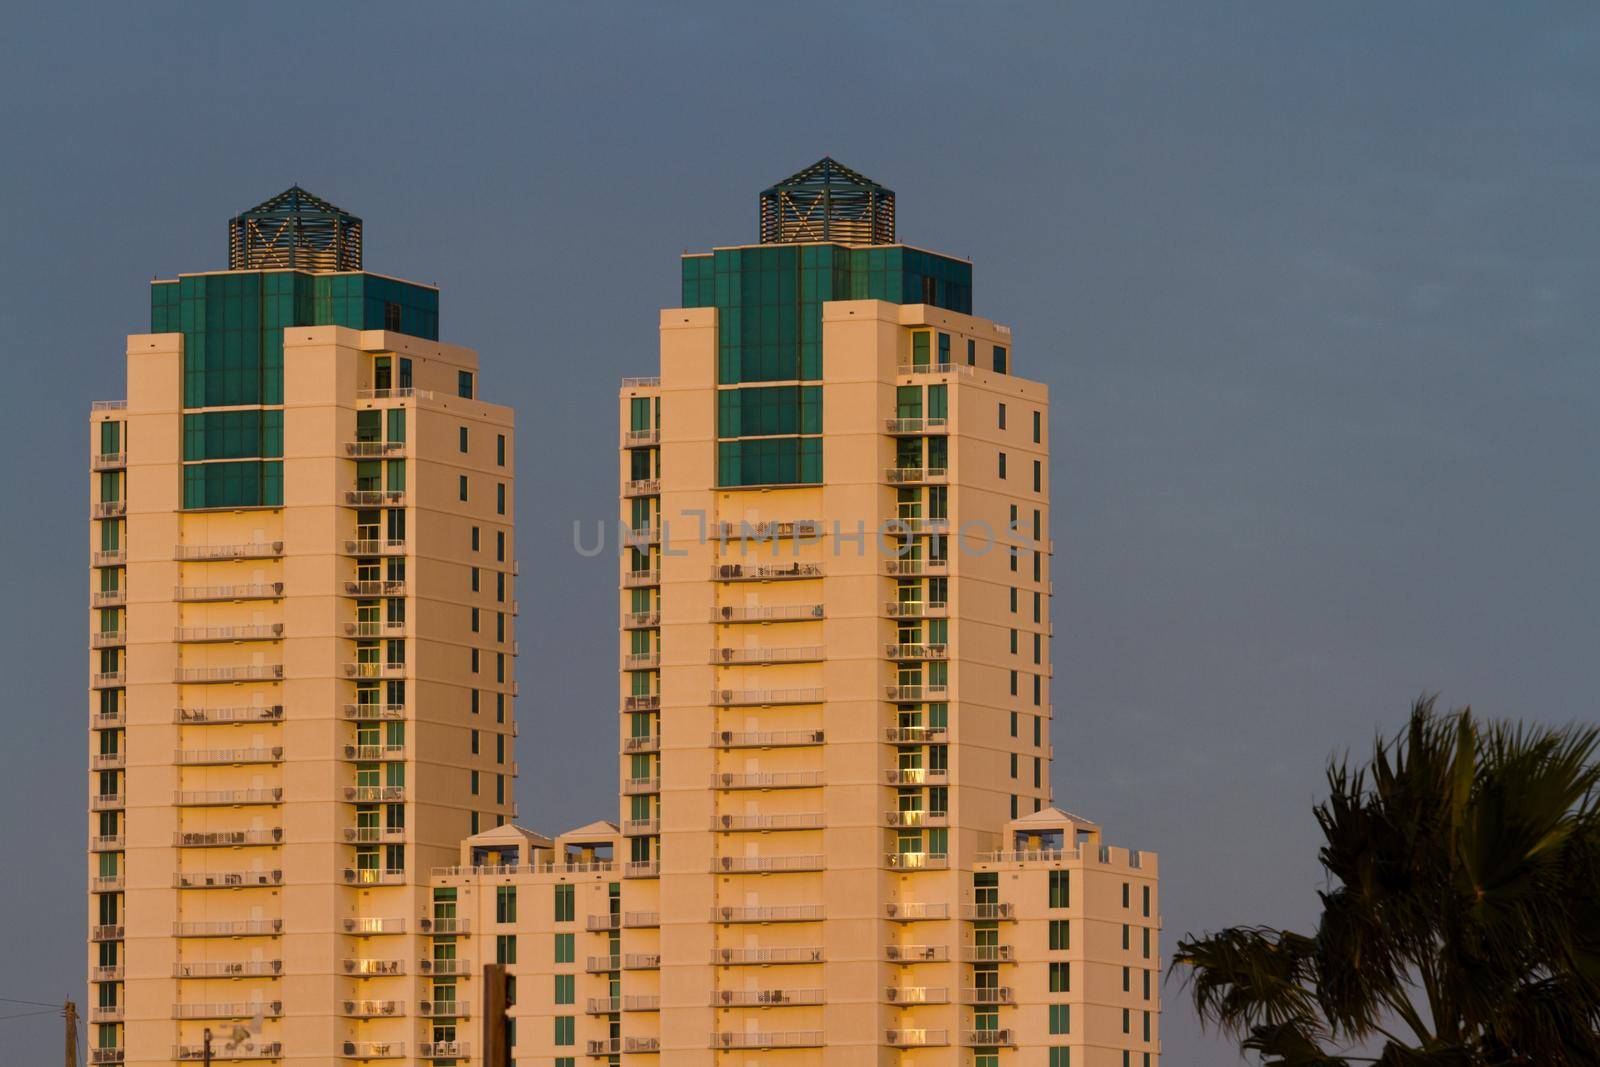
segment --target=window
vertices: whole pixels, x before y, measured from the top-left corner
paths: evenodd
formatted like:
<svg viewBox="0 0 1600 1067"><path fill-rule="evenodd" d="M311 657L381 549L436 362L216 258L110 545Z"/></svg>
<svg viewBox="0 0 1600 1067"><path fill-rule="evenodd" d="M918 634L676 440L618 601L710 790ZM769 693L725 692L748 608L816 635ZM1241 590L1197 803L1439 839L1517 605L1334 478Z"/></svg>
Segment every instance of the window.
<svg viewBox="0 0 1600 1067"><path fill-rule="evenodd" d="M471 527L470 538L470 542L471 550L475 552L480 551L481 537L480 528L475 525Z"/></svg>
<svg viewBox="0 0 1600 1067"><path fill-rule="evenodd" d="M517 936L513 935L496 935L496 962L500 964L515 964L517 960Z"/></svg>
<svg viewBox="0 0 1600 1067"><path fill-rule="evenodd" d="M575 1003L575 975L554 975L554 1003L558 1005L569 1005Z"/></svg>
<svg viewBox="0 0 1600 1067"><path fill-rule="evenodd" d="M498 562L504 562L506 558L506 535L504 531L497 531L496 536L496 558Z"/></svg>
<svg viewBox="0 0 1600 1067"><path fill-rule="evenodd" d="M574 920L575 912L575 887L571 885L556 885L554 895L554 922L570 922Z"/></svg>
<svg viewBox="0 0 1600 1067"><path fill-rule="evenodd" d="M1015 780L1018 776L1018 754L1014 752L1009 754L1010 768L1010 777ZM1016 815L1013 812L1013 817Z"/></svg>
<svg viewBox="0 0 1600 1067"><path fill-rule="evenodd" d="M1042 716L1033 716L1033 745L1040 748L1042 741Z"/></svg>
<svg viewBox="0 0 1600 1067"><path fill-rule="evenodd" d="M1004 451L998 453L998 475L1000 479L1006 479L1007 475L1007 455Z"/></svg>
<svg viewBox="0 0 1600 1067"><path fill-rule="evenodd" d="M468 371L458 371L458 396L465 398L473 398L474 394L474 377L472 373Z"/></svg>
<svg viewBox="0 0 1600 1067"><path fill-rule="evenodd" d="M1014 794L1010 796L1010 818L1017 819L1019 812L1019 797Z"/></svg>
<svg viewBox="0 0 1600 1067"><path fill-rule="evenodd" d="M1018 736L1018 721L1019 717L1017 712L1013 711L1010 714L1010 735L1014 738Z"/></svg>
<svg viewBox="0 0 1600 1067"><path fill-rule="evenodd" d="M1032 465L1033 469L1033 491L1037 493L1042 491L1042 462L1039 460L1034 460ZM1037 541L1037 534L1035 538Z"/></svg>
<svg viewBox="0 0 1600 1067"><path fill-rule="evenodd" d="M1151 896L1150 887L1147 885L1142 888L1142 912L1145 917L1149 917L1151 913Z"/></svg>
<svg viewBox="0 0 1600 1067"><path fill-rule="evenodd" d="M1122 950L1128 950L1131 948L1131 927L1126 923L1122 925Z"/></svg>
<svg viewBox="0 0 1600 1067"><path fill-rule="evenodd" d="M472 592L479 592L481 583L479 568L475 566L470 569L470 587Z"/></svg>
<svg viewBox="0 0 1600 1067"><path fill-rule="evenodd" d="M1048 1009L1049 1033L1053 1035L1070 1034L1070 1004L1050 1004Z"/></svg>
<svg viewBox="0 0 1600 1067"><path fill-rule="evenodd" d="M467 426L463 426L458 428L458 448L461 453L467 453L469 450L469 430Z"/></svg>
<svg viewBox="0 0 1600 1067"><path fill-rule="evenodd" d="M1151 999L1151 977L1152 971L1145 969L1141 971L1142 977L1142 987L1143 999L1147 1000Z"/></svg>
<svg viewBox="0 0 1600 1067"><path fill-rule="evenodd" d="M974 339L967 339L967 365L974 366L976 359L976 343Z"/></svg>
<svg viewBox="0 0 1600 1067"><path fill-rule="evenodd" d="M459 500L464 501L468 501L468 476L463 474L459 476L458 489Z"/></svg>
<svg viewBox="0 0 1600 1067"><path fill-rule="evenodd" d="M513 885L498 885L496 889L496 922L502 924L515 922L517 915L517 887Z"/></svg>
<svg viewBox="0 0 1600 1067"><path fill-rule="evenodd" d="M1062 1046L1049 1047L1048 1067L1070 1067L1070 1048Z"/></svg>
<svg viewBox="0 0 1600 1067"><path fill-rule="evenodd" d="M497 514L506 515L506 487L504 483L497 483Z"/></svg>
<svg viewBox="0 0 1600 1067"><path fill-rule="evenodd" d="M1131 1033L1131 1010L1127 1008L1122 1008L1122 1031L1125 1035Z"/></svg>
<svg viewBox="0 0 1600 1067"><path fill-rule="evenodd" d="M562 1047L575 1045L575 1018L571 1016L555 1016L554 1021L554 1045Z"/></svg>
<svg viewBox="0 0 1600 1067"><path fill-rule="evenodd" d="M1131 992L1131 968L1125 965L1122 969L1122 986L1124 992Z"/></svg>
<svg viewBox="0 0 1600 1067"><path fill-rule="evenodd" d="M1018 588L1010 588L1010 610L1014 615L1018 610Z"/></svg>
<svg viewBox="0 0 1600 1067"><path fill-rule="evenodd" d="M574 960L574 933L559 933L554 935L554 963L559 964L571 964Z"/></svg>
<svg viewBox="0 0 1600 1067"><path fill-rule="evenodd" d="M1042 421L1041 412L1035 410L1032 414L1033 426L1033 443L1042 443L1041 437L1042 435Z"/></svg>
<svg viewBox="0 0 1600 1067"><path fill-rule="evenodd" d="M1007 350L1001 346L993 346L993 371L1000 373L1007 373Z"/></svg>
<svg viewBox="0 0 1600 1067"><path fill-rule="evenodd" d="M473 770L469 772L470 774L470 794L476 796L480 794L480 775L477 770Z"/></svg>
<svg viewBox="0 0 1600 1067"><path fill-rule="evenodd" d="M1142 956L1147 959L1151 957L1151 929L1145 926L1142 930Z"/></svg>
<svg viewBox="0 0 1600 1067"><path fill-rule="evenodd" d="M1054 909L1062 909L1071 907L1069 872L1064 870L1050 870L1048 881L1048 890L1049 908Z"/></svg>
<svg viewBox="0 0 1600 1067"><path fill-rule="evenodd" d="M1131 888L1129 882L1123 882L1121 885L1121 906L1125 909L1130 908L1130 898Z"/></svg>
<svg viewBox="0 0 1600 1067"><path fill-rule="evenodd" d="M400 304L386 301L383 305L383 312L384 330L394 332L401 332L402 309Z"/></svg>
<svg viewBox="0 0 1600 1067"><path fill-rule="evenodd" d="M476 755L480 753L480 737L478 729L473 729L469 731L469 742L471 754Z"/></svg>
<svg viewBox="0 0 1600 1067"><path fill-rule="evenodd" d="M1048 966L1048 987L1050 992L1070 992L1070 964L1066 962L1050 962Z"/></svg>
<svg viewBox="0 0 1600 1067"><path fill-rule="evenodd" d="M480 609L473 606L470 610L470 628L472 632L476 633L480 632Z"/></svg>
<svg viewBox="0 0 1600 1067"><path fill-rule="evenodd" d="M1051 919L1048 925L1048 942L1050 951L1065 951L1070 950L1070 925L1069 920L1057 920Z"/></svg>
<svg viewBox="0 0 1600 1067"><path fill-rule="evenodd" d="M410 358L400 357L398 363L398 388L403 389L413 389L413 362Z"/></svg>
<svg viewBox="0 0 1600 1067"><path fill-rule="evenodd" d="M1006 416L1006 405L1003 403L998 403L998 428L1002 430L1007 429Z"/></svg>
<svg viewBox="0 0 1600 1067"><path fill-rule="evenodd" d="M500 433L497 437L496 453L497 459L497 465L503 467L506 465L506 436Z"/></svg>

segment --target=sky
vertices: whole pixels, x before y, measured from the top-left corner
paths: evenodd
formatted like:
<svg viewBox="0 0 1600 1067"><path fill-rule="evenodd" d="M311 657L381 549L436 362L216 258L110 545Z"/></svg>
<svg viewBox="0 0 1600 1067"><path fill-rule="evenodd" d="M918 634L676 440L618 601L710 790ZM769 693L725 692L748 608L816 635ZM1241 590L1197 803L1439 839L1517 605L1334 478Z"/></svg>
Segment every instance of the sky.
<svg viewBox="0 0 1600 1067"><path fill-rule="evenodd" d="M615 561L574 556L571 523L614 516L617 379L655 371L657 309L677 305L680 252L754 241L758 190L828 153L897 191L900 239L974 261L974 312L1012 326L1016 372L1048 383L1052 395L1056 801L1101 823L1112 841L1161 854L1165 950L1183 934L1240 922L1310 927L1321 880L1312 810L1330 754L1365 750L1425 690L1484 714L1558 722L1596 719L1599 378L1590 314L1600 276L1600 11L1584 4L898 3L170 6L35 4L11 12L0 48L0 315L16 388L0 434L7 497L0 558L10 559L0 617L6 743L0 746L0 941L15 959L0 996L53 1002L84 995L86 415L90 400L123 396L123 335L148 329L148 278L226 266L225 220L295 181L365 219L366 268L441 286L443 339L481 351L483 395L518 408L522 821L552 832L615 813ZM1200 1029L1177 982L1166 984L1164 1053L1182 1067L1240 1063L1235 1047ZM59 1023L46 1016L0 1022L8 1062L59 1055Z"/></svg>

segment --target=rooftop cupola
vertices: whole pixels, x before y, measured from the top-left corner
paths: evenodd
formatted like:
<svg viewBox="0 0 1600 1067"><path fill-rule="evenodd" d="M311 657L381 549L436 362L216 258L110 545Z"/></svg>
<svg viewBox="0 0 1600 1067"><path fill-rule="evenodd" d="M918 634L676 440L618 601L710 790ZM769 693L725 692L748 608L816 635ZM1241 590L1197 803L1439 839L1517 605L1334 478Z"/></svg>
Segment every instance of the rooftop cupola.
<svg viewBox="0 0 1600 1067"><path fill-rule="evenodd" d="M827 156L760 193L760 243L834 242L853 245L895 244L895 193Z"/></svg>
<svg viewBox="0 0 1600 1067"><path fill-rule="evenodd" d="M362 269L362 220L295 185L229 220L229 270L295 269L315 272L358 271Z"/></svg>

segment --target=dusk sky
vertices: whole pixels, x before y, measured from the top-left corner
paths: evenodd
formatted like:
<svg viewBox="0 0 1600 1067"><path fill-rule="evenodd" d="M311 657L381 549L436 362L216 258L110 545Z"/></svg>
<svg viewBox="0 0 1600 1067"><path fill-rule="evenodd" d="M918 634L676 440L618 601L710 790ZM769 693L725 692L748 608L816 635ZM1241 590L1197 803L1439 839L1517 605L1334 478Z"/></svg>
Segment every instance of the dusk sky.
<svg viewBox="0 0 1600 1067"><path fill-rule="evenodd" d="M0 541L8 565L0 657L9 731L0 752L0 941L12 957L0 996L50 1002L84 997L88 402L123 396L123 335L149 329L148 279L226 266L226 219L296 182L365 220L366 269L441 286L441 338L481 352L483 397L517 408L521 821L550 834L615 812L616 560L577 557L571 525L615 516L618 378L655 373L657 309L678 304L680 253L754 240L758 191L826 153L897 191L900 239L974 261L974 313L1012 326L1016 373L1048 382L1052 398L1056 803L1100 822L1113 842L1161 853L1165 955L1183 933L1240 922L1308 926L1321 882L1313 815L1327 757L1399 726L1415 694L1552 724L1597 719L1600 361L1586 315L1600 284L1600 11L1590 4L649 4L386 7L280 3L262 6L54 5L12 10L0 57L5 106L0 307L12 373L10 416L0 422L9 506ZM1176 1067L1236 1064L1233 1046L1201 1031L1177 981L1165 985L1164 1053ZM0 1062L60 1062L58 1020L0 1020Z"/></svg>

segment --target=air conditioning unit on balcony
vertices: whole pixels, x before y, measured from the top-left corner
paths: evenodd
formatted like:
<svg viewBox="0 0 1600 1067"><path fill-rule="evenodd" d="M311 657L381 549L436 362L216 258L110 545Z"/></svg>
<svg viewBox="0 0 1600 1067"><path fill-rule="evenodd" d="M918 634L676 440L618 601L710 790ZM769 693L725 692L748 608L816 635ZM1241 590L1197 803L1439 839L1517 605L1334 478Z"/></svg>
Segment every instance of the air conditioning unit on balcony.
<svg viewBox="0 0 1600 1067"><path fill-rule="evenodd" d="M732 907L724 906L720 910L722 916L725 921L730 920L734 910Z"/></svg>
<svg viewBox="0 0 1600 1067"><path fill-rule="evenodd" d="M730 870L733 865L733 857L724 856L720 858L721 865L724 870Z"/></svg>
<svg viewBox="0 0 1600 1067"><path fill-rule="evenodd" d="M895 946L888 946L886 949L886 958L892 961L897 961L901 959L901 952L899 948Z"/></svg>
<svg viewBox="0 0 1600 1067"><path fill-rule="evenodd" d="M893 917L898 914L898 905L894 903L889 903L887 906L887 912L888 916Z"/></svg>
<svg viewBox="0 0 1600 1067"><path fill-rule="evenodd" d="M734 997L734 993L731 991L723 991L719 993L719 998L723 1004L732 1004Z"/></svg>
<svg viewBox="0 0 1600 1067"><path fill-rule="evenodd" d="M731 827L733 820L733 816L725 814L720 817L720 820L723 827Z"/></svg>
<svg viewBox="0 0 1600 1067"><path fill-rule="evenodd" d="M733 735L731 731L722 731L719 736L721 741L725 744L731 744L731 740Z"/></svg>
<svg viewBox="0 0 1600 1067"><path fill-rule="evenodd" d="M419 930L423 933L427 933L431 931L433 926L433 919L426 917L419 919Z"/></svg>

